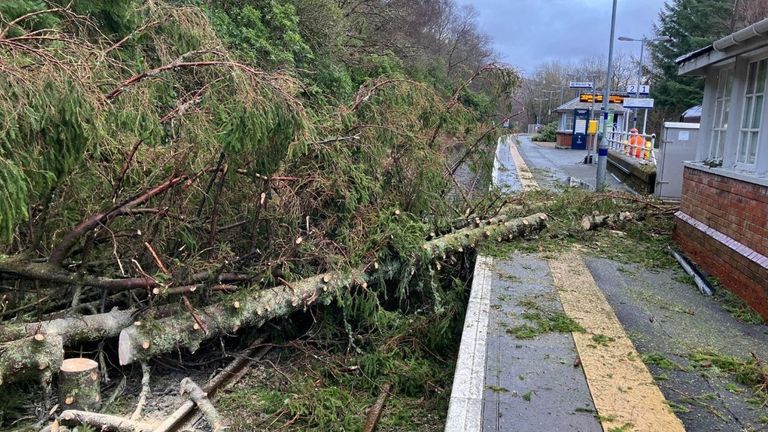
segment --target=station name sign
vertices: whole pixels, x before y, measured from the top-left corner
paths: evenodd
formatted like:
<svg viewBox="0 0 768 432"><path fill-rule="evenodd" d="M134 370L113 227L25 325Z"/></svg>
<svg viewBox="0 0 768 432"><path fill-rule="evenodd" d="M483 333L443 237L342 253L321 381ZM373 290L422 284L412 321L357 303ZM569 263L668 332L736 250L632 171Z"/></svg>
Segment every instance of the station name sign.
<svg viewBox="0 0 768 432"><path fill-rule="evenodd" d="M571 81L569 84L569 88L576 89L592 89L593 87L593 83L591 82L587 82Z"/></svg>
<svg viewBox="0 0 768 432"><path fill-rule="evenodd" d="M595 96L591 93L580 94L579 101L582 102L592 103L593 101L596 103L603 103L603 95L599 94ZM625 97L620 95L610 95L608 101L613 104L623 104Z"/></svg>
<svg viewBox="0 0 768 432"><path fill-rule="evenodd" d="M639 108L650 109L654 107L654 99L650 98L626 98L623 103L624 108Z"/></svg>

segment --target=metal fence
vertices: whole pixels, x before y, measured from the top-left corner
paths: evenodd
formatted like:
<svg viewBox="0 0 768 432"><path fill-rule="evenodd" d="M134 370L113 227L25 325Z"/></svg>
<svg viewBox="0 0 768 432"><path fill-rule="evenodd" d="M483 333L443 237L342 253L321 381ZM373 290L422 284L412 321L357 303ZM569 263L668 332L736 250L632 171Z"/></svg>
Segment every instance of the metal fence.
<svg viewBox="0 0 768 432"><path fill-rule="evenodd" d="M608 136L609 148L615 151L631 158L637 159L642 163L656 165L655 140L657 139L655 134L648 135L635 133L621 132L613 131Z"/></svg>

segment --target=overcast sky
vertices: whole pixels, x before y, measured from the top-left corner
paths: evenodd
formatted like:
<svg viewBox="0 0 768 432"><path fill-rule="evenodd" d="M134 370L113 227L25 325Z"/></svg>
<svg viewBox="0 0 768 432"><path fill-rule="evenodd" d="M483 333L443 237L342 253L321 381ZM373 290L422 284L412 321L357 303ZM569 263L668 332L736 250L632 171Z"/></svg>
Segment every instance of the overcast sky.
<svg viewBox="0 0 768 432"><path fill-rule="evenodd" d="M607 57L611 15L612 0L456 0L460 4L471 4L480 12L479 23L482 30L491 36L496 51L502 55L501 60L517 67L527 76L537 65L551 60L572 61L586 56L603 55ZM616 28L616 36L626 36L636 38L653 35L653 26L665 0L618 0ZM638 57L640 48L638 42L616 42L615 49Z"/></svg>

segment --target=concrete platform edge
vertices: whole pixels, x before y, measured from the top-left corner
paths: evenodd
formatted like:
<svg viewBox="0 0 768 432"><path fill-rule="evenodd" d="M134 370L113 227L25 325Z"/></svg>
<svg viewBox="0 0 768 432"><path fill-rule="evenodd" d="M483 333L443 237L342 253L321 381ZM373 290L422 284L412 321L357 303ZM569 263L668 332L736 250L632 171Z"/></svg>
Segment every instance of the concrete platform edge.
<svg viewBox="0 0 768 432"><path fill-rule="evenodd" d="M491 268L493 261L492 257L478 256L474 272L470 297L465 318L459 354L457 362L445 430L447 432L467 432L478 431L482 430L483 414L483 397L485 380L486 350L492 276Z"/></svg>

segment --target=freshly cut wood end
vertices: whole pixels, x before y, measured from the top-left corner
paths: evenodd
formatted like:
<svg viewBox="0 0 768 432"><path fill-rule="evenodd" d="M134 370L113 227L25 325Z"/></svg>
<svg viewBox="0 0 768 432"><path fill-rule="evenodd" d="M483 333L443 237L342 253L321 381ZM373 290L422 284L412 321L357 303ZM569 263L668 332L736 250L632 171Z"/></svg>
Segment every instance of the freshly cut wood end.
<svg viewBox="0 0 768 432"><path fill-rule="evenodd" d="M331 279L331 278L328 274L322 276L322 281L325 283L329 283Z"/></svg>
<svg viewBox="0 0 768 432"><path fill-rule="evenodd" d="M86 358L71 358L63 360L60 370L62 372L80 372L87 371L98 368L98 364L96 361Z"/></svg>
<svg viewBox="0 0 768 432"><path fill-rule="evenodd" d="M146 340L144 341L143 341L141 345L144 350L149 349L149 348L151 345L150 341Z"/></svg>
<svg viewBox="0 0 768 432"><path fill-rule="evenodd" d="M34 340L41 342L45 340L45 335L41 333L38 333L34 335Z"/></svg>
<svg viewBox="0 0 768 432"><path fill-rule="evenodd" d="M582 219L580 224L583 230L590 230L592 224L591 222L591 218L588 216L584 216Z"/></svg>
<svg viewBox="0 0 768 432"><path fill-rule="evenodd" d="M296 245L300 245L303 241L303 238L302 237L298 237L297 239L296 237L295 243Z"/></svg>
<svg viewBox="0 0 768 432"><path fill-rule="evenodd" d="M233 306L235 309L239 309L240 307L241 306L239 301L235 301L234 303L233 301Z"/></svg>

